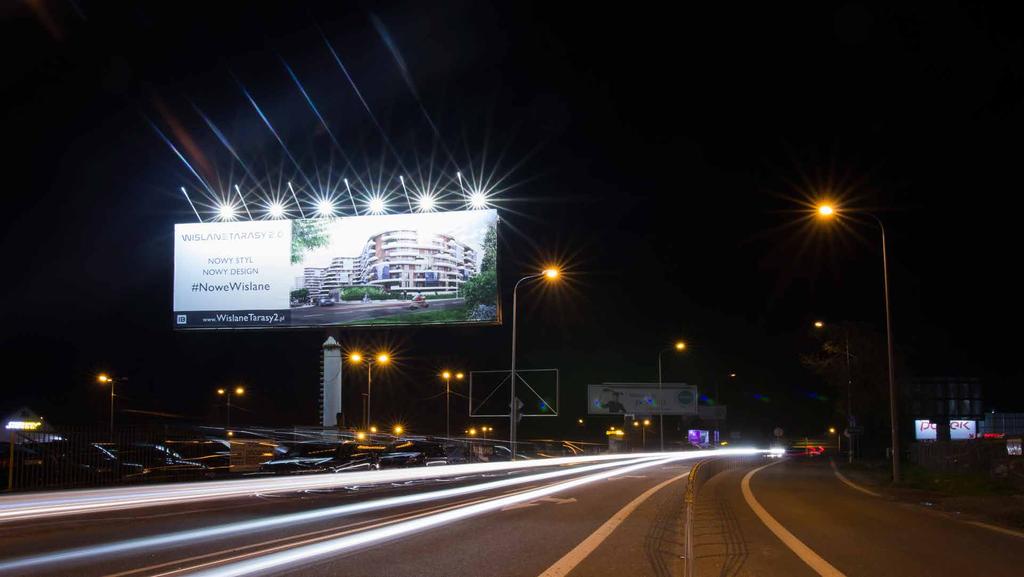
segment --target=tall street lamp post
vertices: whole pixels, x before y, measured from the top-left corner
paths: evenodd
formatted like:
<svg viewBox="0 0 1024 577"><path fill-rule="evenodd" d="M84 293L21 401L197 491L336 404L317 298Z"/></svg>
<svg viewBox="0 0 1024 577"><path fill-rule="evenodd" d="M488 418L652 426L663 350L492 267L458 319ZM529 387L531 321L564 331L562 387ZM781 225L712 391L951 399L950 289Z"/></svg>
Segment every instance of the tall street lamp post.
<svg viewBox="0 0 1024 577"><path fill-rule="evenodd" d="M444 370L441 375L444 380L446 385L445 390L445 396L446 404L445 409L446 431L446 438L451 438L450 427L450 383L452 376L461 381L465 377L461 371L454 374L447 370Z"/></svg>
<svg viewBox="0 0 1024 577"><path fill-rule="evenodd" d="M226 397L226 405L227 409L226 416L226 429L230 429L230 424L231 404L233 396L242 396L245 391L244 387L238 386L233 389L217 388L217 395Z"/></svg>
<svg viewBox="0 0 1024 577"><path fill-rule="evenodd" d="M891 319L891 313L886 235L884 224L877 216L865 212L864 214L874 220L878 226L881 234L881 242L883 273L883 282L888 368L889 392L889 403L891 430L892 460L892 473L893 481L898 483L901 479L900 454L897 407L897 394L894 373L894 356ZM823 220L833 220L836 216L839 210L830 204L820 204L816 210L818 217Z"/></svg>
<svg viewBox="0 0 1024 577"><path fill-rule="evenodd" d="M658 355L658 378L659 402L661 402L663 381L662 364L662 353L674 350L680 352L685 351L687 344L682 341L677 341L673 347L666 348L660 351ZM664 407L658 404L659 420L660 451L664 451L664 416L663 411Z"/></svg>
<svg viewBox="0 0 1024 577"><path fill-rule="evenodd" d="M377 354L376 357L364 359L362 355L358 352L354 352L348 357L351 362L357 364L365 360L367 368L367 389L364 416L364 429L368 428L371 422L372 400L372 368L373 364L386 365L391 361L390 356L386 353L382 352Z"/></svg>
<svg viewBox="0 0 1024 577"><path fill-rule="evenodd" d="M128 379L121 377L112 377L106 374L101 374L97 376L97 381L102 384L110 384L110 406L109 425L110 435L113 436L114 427L115 399L115 383L118 381L125 381Z"/></svg>
<svg viewBox="0 0 1024 577"><path fill-rule="evenodd" d="M542 272L526 276L517 281L514 286L513 293L512 324L511 365L510 422L510 458L513 462L516 457L516 427L517 423L516 414L518 409L517 405L516 388L517 375L516 370L517 308L517 292L520 284L526 281L542 278L551 281L557 280L560 274L558 269L548 268Z"/></svg>

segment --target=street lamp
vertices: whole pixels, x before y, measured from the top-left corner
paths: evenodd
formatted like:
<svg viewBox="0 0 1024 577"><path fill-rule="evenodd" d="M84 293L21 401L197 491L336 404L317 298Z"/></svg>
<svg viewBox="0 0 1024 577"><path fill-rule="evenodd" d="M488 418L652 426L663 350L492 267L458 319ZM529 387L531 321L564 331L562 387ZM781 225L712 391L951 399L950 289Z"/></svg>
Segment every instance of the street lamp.
<svg viewBox="0 0 1024 577"><path fill-rule="evenodd" d="M97 381L102 384L110 384L110 422L109 427L111 436L113 436L114 426L114 415L115 383L118 381L125 381L128 379L121 377L112 377L104 373L97 376Z"/></svg>
<svg viewBox="0 0 1024 577"><path fill-rule="evenodd" d="M881 234L884 300L886 331L889 390L889 400L891 431L892 457L892 471L893 481L898 483L901 479L900 462L900 450L897 413L896 387L894 375L894 356L892 335L890 298L886 234L883 222L877 216L863 211L863 214L874 220L878 226ZM817 215L820 220L831 221L838 215L838 209L831 204L823 203L816 208Z"/></svg>
<svg viewBox="0 0 1024 577"><path fill-rule="evenodd" d="M404 431L404 427L401 425L394 425L393 430L393 434L396 435L401 435Z"/></svg>
<svg viewBox="0 0 1024 577"><path fill-rule="evenodd" d="M516 455L516 413L518 409L516 405L517 399L515 392L517 376L516 371L517 304L517 291L520 284L526 281L541 278L552 282L560 278L560 270L550 267L541 272L523 277L515 283L513 291L512 326L511 365L510 422L510 459L514 462Z"/></svg>
<svg viewBox="0 0 1024 577"><path fill-rule="evenodd" d="M365 360L367 367L367 382L366 405L364 412L364 429L368 426L371 419L372 399L372 368L373 364L386 365L390 363L390 355L382 351L374 357L365 359L360 352L354 352L349 355L349 361L356 365Z"/></svg>
<svg viewBox="0 0 1024 577"><path fill-rule="evenodd" d="M824 328L825 324L823 321L818 320L813 323L813 326L818 329L820 329Z"/></svg>
<svg viewBox="0 0 1024 577"><path fill-rule="evenodd" d="M446 370L441 373L441 377L445 380L446 386L445 391L446 407L445 405L446 428L446 438L451 438L450 427L450 381L453 375L457 380L462 380L465 375L461 372L455 373L454 376L450 371Z"/></svg>
<svg viewBox="0 0 1024 577"><path fill-rule="evenodd" d="M675 343L672 347L666 348L659 351L658 358L658 379L659 401L661 401L663 380L662 375L662 353L674 350L678 352L684 352L687 347L686 343L680 340ZM659 420L660 450L664 452L664 420L663 407L658 404Z"/></svg>
<svg viewBox="0 0 1024 577"><path fill-rule="evenodd" d="M245 391L244 387L238 386L233 389L218 388L216 393L220 396L225 396L227 404L226 429L230 429L230 417L232 396L242 396Z"/></svg>

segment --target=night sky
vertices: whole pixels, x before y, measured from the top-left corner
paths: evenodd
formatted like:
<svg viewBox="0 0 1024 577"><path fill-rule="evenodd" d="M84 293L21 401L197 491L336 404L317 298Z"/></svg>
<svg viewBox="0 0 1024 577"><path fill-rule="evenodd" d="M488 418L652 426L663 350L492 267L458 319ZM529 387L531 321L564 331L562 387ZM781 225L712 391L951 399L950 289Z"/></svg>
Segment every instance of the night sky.
<svg viewBox="0 0 1024 577"><path fill-rule="evenodd" d="M1019 254L1017 200L1024 184L1024 49L1017 15L948 3L903 7L797 2L711 11L683 4L677 12L635 5L448 2L329 4L172 3L135 5L53 0L7 3L0 10L6 223L3 229L3 413L27 405L55 422L96 423L107 419L107 392L94 381L100 370L125 377L121 409L162 412L195 421L217 420L215 387L242 382L249 390L238 419L274 426L315 422L321 331L204 333L171 331L172 224L196 220L178 187L198 184L153 130L158 125L213 182L235 182L242 171L198 115L197 108L213 120L257 173L295 179L295 169L247 101L242 86L260 103L305 172L348 170L281 62L292 67L357 169L389 178L417 165L454 174L455 165L509 175L498 203L503 218L500 263L506 308L514 280L550 262L563 263L568 275L562 287L520 292L520 367L561 369L563 415L583 415L587 382L656 380L656 352L679 337L691 344L685 356L666 355L665 380L693 382L709 392L717 383L740 428L762 434L778 424L795 431L820 431L831 409L803 394L819 386L798 360L813 345L808 328L812 320L857 321L884 328L878 231L867 224L828 229L809 225L806 203L824 195L880 216L889 231L895 339L908 377L982 376L990 408L1021 409ZM346 347L393 349L398 365L375 381L375 412L423 431L442 426L439 368L507 369L510 326L503 327L341 331ZM386 135L385 139L327 50L324 37L338 53ZM362 375L345 375L349 417L357 416ZM553 420L527 420L525 436L571 431ZM118 418L140 422L152 417L128 411ZM414 93L387 42L400 54Z"/></svg>

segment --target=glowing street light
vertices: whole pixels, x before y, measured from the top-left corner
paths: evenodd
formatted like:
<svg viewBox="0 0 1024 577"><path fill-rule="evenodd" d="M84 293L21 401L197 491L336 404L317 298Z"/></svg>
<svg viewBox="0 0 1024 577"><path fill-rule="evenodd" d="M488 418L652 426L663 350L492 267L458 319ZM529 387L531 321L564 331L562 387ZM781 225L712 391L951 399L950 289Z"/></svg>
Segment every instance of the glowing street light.
<svg viewBox="0 0 1024 577"><path fill-rule="evenodd" d="M825 324L823 321L818 320L813 323L813 326L818 329L820 329L824 328Z"/></svg>
<svg viewBox="0 0 1024 577"><path fill-rule="evenodd" d="M356 434L356 439L359 440L365 440L366 438L366 433L359 430Z"/></svg>
<svg viewBox="0 0 1024 577"><path fill-rule="evenodd" d="M470 428L468 431L469 436L474 436L477 434L477 430L474 428Z"/></svg>
<svg viewBox="0 0 1024 577"><path fill-rule="evenodd" d="M237 397L241 396L246 392L243 386L238 386L233 389L218 388L216 392L220 396L226 397L226 405L227 409L226 414L226 430L230 430L230 416L233 396Z"/></svg>
<svg viewBox="0 0 1024 577"><path fill-rule="evenodd" d="M375 434L378 432L378 428L376 426L372 425L369 428L369 432Z"/></svg>
<svg viewBox="0 0 1024 577"><path fill-rule="evenodd" d="M446 438L451 438L450 427L450 382L453 374L450 370L445 370L441 373L441 377L445 380L445 402ZM454 375L457 380L462 380L463 376L463 372L459 372Z"/></svg>
<svg viewBox="0 0 1024 577"><path fill-rule="evenodd" d="M104 385L110 384L110 422L109 427L111 436L113 436L114 424L114 415L115 391L115 383L118 381L124 381L128 379L117 377L112 377L104 373L102 373L97 376L97 382Z"/></svg>
<svg viewBox="0 0 1024 577"><path fill-rule="evenodd" d="M384 352L380 352L374 357L368 357L364 359L363 355L358 352L352 352L349 356L349 361L355 364L359 364L365 360L367 368L367 382L366 405L364 413L364 427L368 426L371 420L372 402L372 368L373 364L386 365L391 361L390 356Z"/></svg>
<svg viewBox="0 0 1024 577"><path fill-rule="evenodd" d="M659 351L658 358L658 378L659 400L662 396L662 387L663 383L662 370L662 356L664 352L668 352L674 350L678 352L686 351L687 345L683 340L679 340L674 343L673 348L666 348ZM664 451L664 418L663 407L657 405L659 416L660 451Z"/></svg>
<svg viewBox="0 0 1024 577"><path fill-rule="evenodd" d="M510 423L510 459L514 462L516 454L515 446L516 440L516 426L517 398L515 393L517 377L516 368L517 306L517 292L520 284L527 281L543 278L552 283L560 277L559 269L550 267L541 272L526 276L520 279L515 283L513 291L512 326L511 365Z"/></svg>
<svg viewBox="0 0 1024 577"><path fill-rule="evenodd" d="M875 215L867 212L857 211L873 220L878 225L881 236L881 248L882 256L884 301L888 366L890 423L891 427L892 471L893 481L897 483L901 481L900 451L900 442L898 428L897 395L894 371L894 353L893 346L888 265L886 232L883 222ZM816 207L816 213L820 220L831 221L838 213L838 209L829 203L823 203Z"/></svg>
<svg viewBox="0 0 1024 577"><path fill-rule="evenodd" d="M401 425L398 424L394 425L392 430L394 435L401 435L404 431L404 427Z"/></svg>

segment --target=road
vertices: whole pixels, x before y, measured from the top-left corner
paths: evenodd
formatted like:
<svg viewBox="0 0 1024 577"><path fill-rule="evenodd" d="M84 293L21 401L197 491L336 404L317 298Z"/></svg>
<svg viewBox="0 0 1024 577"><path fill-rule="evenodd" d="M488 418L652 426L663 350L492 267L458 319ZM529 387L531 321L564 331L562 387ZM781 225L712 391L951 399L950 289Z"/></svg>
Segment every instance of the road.
<svg viewBox="0 0 1024 577"><path fill-rule="evenodd" d="M430 300L427 308L410 309L408 301L395 301L383 303L375 302L368 303L352 302L344 302L333 306L325 307L316 306L291 309L291 325L350 324L356 322L383 318L403 314L453 309L464 305L464 298Z"/></svg>
<svg viewBox="0 0 1024 577"><path fill-rule="evenodd" d="M898 575L902 577L952 575L1018 576L1024 573L1024 533L1016 535L930 510L924 506L899 502L863 492L841 481L824 457L814 458L789 458L754 472L749 468L728 471L713 478L701 490L695 525L698 575L792 577L823 575L869 576ZM744 477L750 495L790 537L781 539L757 514L743 494ZM811 552L806 561L795 552L803 546Z"/></svg>
<svg viewBox="0 0 1024 577"><path fill-rule="evenodd" d="M538 576L552 567L558 575L678 575L681 569L681 508L687 473L697 454L642 455L508 471L492 471L455 476L415 478L382 483L245 494L138 505L123 500L130 509L112 510L108 503L91 512L32 518L34 504L0 500L0 512L9 504L7 521L0 520L0 575L108 576L239 575L453 576L457 575ZM57 495L44 506L72 502L67 493ZM150 492L159 495L158 488L138 488L140 497Z"/></svg>

